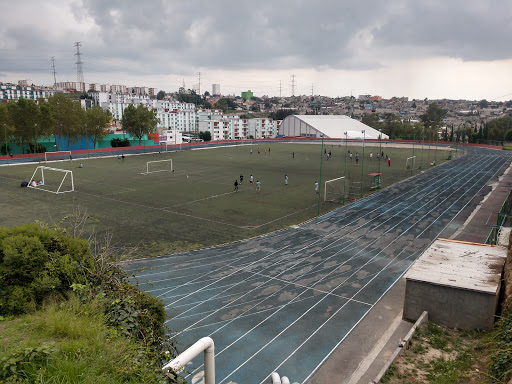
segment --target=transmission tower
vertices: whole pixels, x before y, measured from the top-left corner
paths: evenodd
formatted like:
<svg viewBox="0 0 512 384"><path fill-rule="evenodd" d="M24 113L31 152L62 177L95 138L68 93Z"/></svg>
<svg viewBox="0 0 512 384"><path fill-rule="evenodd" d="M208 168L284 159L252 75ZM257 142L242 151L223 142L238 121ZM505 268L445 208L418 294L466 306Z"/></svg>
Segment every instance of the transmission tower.
<svg viewBox="0 0 512 384"><path fill-rule="evenodd" d="M55 57L51 57L52 63L53 74L54 80L54 87L56 87L56 79L55 62Z"/></svg>
<svg viewBox="0 0 512 384"><path fill-rule="evenodd" d="M292 75L291 85L292 93L292 97L295 96L295 75Z"/></svg>
<svg viewBox="0 0 512 384"><path fill-rule="evenodd" d="M77 58L76 64L77 66L77 83L79 83L81 88L81 91L85 93L85 86L83 72L81 57L80 48L81 44L80 42L76 42L74 46L75 46L77 51L75 55Z"/></svg>

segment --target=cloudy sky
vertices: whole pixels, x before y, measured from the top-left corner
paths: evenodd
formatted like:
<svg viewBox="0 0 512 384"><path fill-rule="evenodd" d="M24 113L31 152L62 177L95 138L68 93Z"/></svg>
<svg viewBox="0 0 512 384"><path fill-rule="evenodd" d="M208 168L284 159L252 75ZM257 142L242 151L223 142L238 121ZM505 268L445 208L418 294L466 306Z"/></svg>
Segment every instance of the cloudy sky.
<svg viewBox="0 0 512 384"><path fill-rule="evenodd" d="M0 82L13 82L26 78L35 84L53 85L51 56L55 57L56 81L76 81L76 42L81 42L84 82L156 87L168 91L176 91L184 82L186 88L198 88L200 71L201 92L212 91L212 83L220 83L222 94L237 94L250 88L257 96L291 95L294 80L294 94L338 96L366 94L415 98L485 99L502 101L512 99L512 0L412 0L408 1L364 0L259 0L255 1L205 0L0 0Z"/></svg>

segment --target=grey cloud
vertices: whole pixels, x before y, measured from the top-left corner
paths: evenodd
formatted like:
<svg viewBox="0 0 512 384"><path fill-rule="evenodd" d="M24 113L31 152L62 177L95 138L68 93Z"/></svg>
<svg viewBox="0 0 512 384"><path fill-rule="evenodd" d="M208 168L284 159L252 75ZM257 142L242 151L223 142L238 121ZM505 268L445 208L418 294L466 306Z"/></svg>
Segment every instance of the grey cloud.
<svg viewBox="0 0 512 384"><path fill-rule="evenodd" d="M0 31L8 41L14 41L19 51L3 51L0 43L0 63L4 72L15 71L1 60L6 54L11 59L19 58L19 67L30 68L29 56L39 59L41 68L49 68L49 57L57 56L60 73L72 73L74 66L74 41L83 41L84 70L97 73L132 72L139 75L194 73L199 69L253 69L272 70L313 68L318 69L369 69L382 67L389 58L406 58L413 54L421 57L444 56L460 58L467 61L505 59L511 57L512 15L512 2L502 0L484 2L480 0L426 1L376 1L320 0L316 2L300 0L263 0L252 2L225 0L206 1L198 0L159 0L145 1L123 0L79 0L72 2L60 0L62 13L49 22L40 18L38 7L29 1L21 0L10 5L11 16L0 15ZM80 23L91 22L90 31L81 32L59 27L59 21L73 19Z"/></svg>

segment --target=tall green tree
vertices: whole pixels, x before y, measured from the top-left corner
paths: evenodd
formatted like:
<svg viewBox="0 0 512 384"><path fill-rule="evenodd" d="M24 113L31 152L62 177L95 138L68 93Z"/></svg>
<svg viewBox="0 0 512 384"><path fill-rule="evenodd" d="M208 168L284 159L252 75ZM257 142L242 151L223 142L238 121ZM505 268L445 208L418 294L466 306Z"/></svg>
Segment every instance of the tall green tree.
<svg viewBox="0 0 512 384"><path fill-rule="evenodd" d="M39 107L35 101L23 98L21 98L15 103L8 103L8 112L11 123L15 129L14 134L15 139L19 143L22 154L25 143L33 143L35 149L39 135L37 127L37 124L39 120Z"/></svg>
<svg viewBox="0 0 512 384"><path fill-rule="evenodd" d="M426 125L424 126L432 129L436 129L440 128L443 122L444 117L446 116L447 110L443 109L436 103L431 103L427 109L426 113L420 116L420 120Z"/></svg>
<svg viewBox="0 0 512 384"><path fill-rule="evenodd" d="M85 111L85 133L89 139L93 144L93 148L95 148L97 142L101 141L109 132L105 129L109 126L112 117L110 111L104 109L99 106L96 106Z"/></svg>
<svg viewBox="0 0 512 384"><path fill-rule="evenodd" d="M365 114L362 118L362 123L367 125L375 129L379 129L381 124L379 122L379 118L376 114L370 113L372 114Z"/></svg>
<svg viewBox="0 0 512 384"><path fill-rule="evenodd" d="M158 100L162 100L165 96L166 95L165 91L161 90L157 93L156 98Z"/></svg>
<svg viewBox="0 0 512 384"><path fill-rule="evenodd" d="M83 133L83 126L84 114L81 105L75 102L65 95L59 93L49 98L48 101L52 110L53 119L53 125L50 133L54 135L58 150L64 150L65 144L61 141L65 138L67 142L67 149L69 149L70 142L76 142L78 135ZM59 138L57 142L57 137Z"/></svg>
<svg viewBox="0 0 512 384"><path fill-rule="evenodd" d="M7 104L0 103L0 144L1 142L0 151L1 155L7 155L9 152L11 147L10 144L13 140L13 134L15 130L11 123Z"/></svg>
<svg viewBox="0 0 512 384"><path fill-rule="evenodd" d="M139 104L136 109L133 105L130 105L124 110L123 115L122 124L124 130L139 139L139 146L141 143L143 136L154 132L159 121L156 115L156 111L141 104Z"/></svg>

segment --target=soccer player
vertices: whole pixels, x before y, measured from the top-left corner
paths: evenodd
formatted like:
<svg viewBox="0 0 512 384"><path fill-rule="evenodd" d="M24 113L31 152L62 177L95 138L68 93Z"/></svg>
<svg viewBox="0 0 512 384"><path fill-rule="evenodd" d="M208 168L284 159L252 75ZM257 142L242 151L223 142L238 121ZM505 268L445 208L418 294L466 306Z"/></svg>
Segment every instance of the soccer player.
<svg viewBox="0 0 512 384"><path fill-rule="evenodd" d="M250 178L249 180L250 182L251 187L253 184L253 176L251 173Z"/></svg>
<svg viewBox="0 0 512 384"><path fill-rule="evenodd" d="M238 180L235 180L234 185L234 192L237 192L238 190Z"/></svg>
<svg viewBox="0 0 512 384"><path fill-rule="evenodd" d="M240 179L239 184L241 185L243 181L243 176L241 173L240 176L239 181Z"/></svg>
<svg viewBox="0 0 512 384"><path fill-rule="evenodd" d="M258 179L256 182L256 189L258 192L261 188L261 183Z"/></svg>
<svg viewBox="0 0 512 384"><path fill-rule="evenodd" d="M288 177L286 173L284 177L285 185L288 185Z"/></svg>
<svg viewBox="0 0 512 384"><path fill-rule="evenodd" d="M315 187L315 194L318 194L319 192L319 184L316 180L314 185Z"/></svg>

